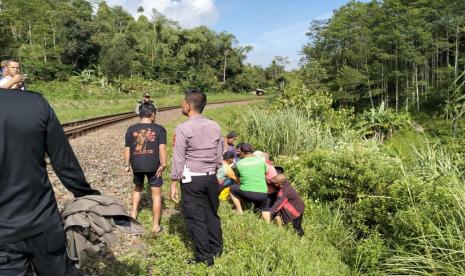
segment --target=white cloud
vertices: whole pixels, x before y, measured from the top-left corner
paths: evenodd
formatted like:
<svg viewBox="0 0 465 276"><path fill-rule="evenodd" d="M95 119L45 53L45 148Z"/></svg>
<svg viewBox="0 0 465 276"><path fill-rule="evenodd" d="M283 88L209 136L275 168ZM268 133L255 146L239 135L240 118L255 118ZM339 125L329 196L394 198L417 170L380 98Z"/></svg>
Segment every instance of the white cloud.
<svg viewBox="0 0 465 276"><path fill-rule="evenodd" d="M202 25L211 25L218 20L219 14L214 0L142 0L141 4L145 10L144 14L151 19L153 9L155 9L163 14L170 19L177 21L182 27L190 28Z"/></svg>

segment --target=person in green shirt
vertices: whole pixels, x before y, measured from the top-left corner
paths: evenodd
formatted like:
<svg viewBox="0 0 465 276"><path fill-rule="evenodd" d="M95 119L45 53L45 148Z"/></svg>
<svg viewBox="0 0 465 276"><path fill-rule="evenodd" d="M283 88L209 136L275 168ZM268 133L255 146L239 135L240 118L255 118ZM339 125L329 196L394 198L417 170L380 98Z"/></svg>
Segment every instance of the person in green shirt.
<svg viewBox="0 0 465 276"><path fill-rule="evenodd" d="M253 147L249 144L242 144L240 149L241 151L241 160L236 163L236 171L238 172L240 179L240 185L232 185L230 189L231 193L231 198L234 204L237 213L242 213L241 200L245 202L251 202L262 211L262 217L266 222L270 223L270 213L268 203L266 178L265 177L267 169L266 163L261 158L253 156Z"/></svg>

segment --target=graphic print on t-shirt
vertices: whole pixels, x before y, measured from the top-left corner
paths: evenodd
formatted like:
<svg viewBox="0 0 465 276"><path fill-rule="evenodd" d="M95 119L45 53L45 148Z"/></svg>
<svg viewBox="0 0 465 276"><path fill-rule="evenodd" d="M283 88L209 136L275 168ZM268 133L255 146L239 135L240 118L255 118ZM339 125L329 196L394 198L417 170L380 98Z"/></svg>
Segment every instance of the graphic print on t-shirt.
<svg viewBox="0 0 465 276"><path fill-rule="evenodd" d="M166 130L161 125L148 123L139 123L129 127L126 133L125 140L125 147L130 148L130 163L134 172L155 172L158 168L160 164L159 155L159 148L160 144L166 144Z"/></svg>
<svg viewBox="0 0 465 276"><path fill-rule="evenodd" d="M145 129L142 129L138 131L133 132L133 136L135 140L135 145L136 145L134 149L133 154L137 155L138 154L153 154L155 150L151 149L147 149L147 143L150 142L154 142L157 137L156 132L149 128Z"/></svg>

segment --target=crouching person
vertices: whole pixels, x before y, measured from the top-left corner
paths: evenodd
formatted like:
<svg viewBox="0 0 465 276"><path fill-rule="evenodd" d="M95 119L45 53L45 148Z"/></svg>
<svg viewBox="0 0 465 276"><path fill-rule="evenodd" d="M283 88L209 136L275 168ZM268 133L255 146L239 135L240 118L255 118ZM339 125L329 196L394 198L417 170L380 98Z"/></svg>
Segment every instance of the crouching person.
<svg viewBox="0 0 465 276"><path fill-rule="evenodd" d="M234 153L230 151L226 151L223 155L223 164L221 168L217 172L217 178L220 185L220 189L219 198L222 201L227 201L230 197L230 186L236 183L240 183L240 179L236 176L232 167L234 160Z"/></svg>
<svg viewBox="0 0 465 276"><path fill-rule="evenodd" d="M253 156L253 147L249 144L242 144L240 149L241 151L241 159L235 166L240 178L240 185L232 185L230 189L231 193L231 197L237 213L241 214L243 212L241 202L241 200L245 202L250 202L254 204L256 208L260 209L262 217L268 224L270 221L270 213L268 204L267 185L265 177L267 167L263 159Z"/></svg>
<svg viewBox="0 0 465 276"><path fill-rule="evenodd" d="M271 208L271 216L279 215L282 219L283 223L286 224L292 222L294 228L296 232L299 236L303 236L304 232L302 226L302 220L304 212L305 206L303 201L295 190L287 180L283 174L278 174L277 176L273 177L270 181L275 187L278 191L277 199Z"/></svg>

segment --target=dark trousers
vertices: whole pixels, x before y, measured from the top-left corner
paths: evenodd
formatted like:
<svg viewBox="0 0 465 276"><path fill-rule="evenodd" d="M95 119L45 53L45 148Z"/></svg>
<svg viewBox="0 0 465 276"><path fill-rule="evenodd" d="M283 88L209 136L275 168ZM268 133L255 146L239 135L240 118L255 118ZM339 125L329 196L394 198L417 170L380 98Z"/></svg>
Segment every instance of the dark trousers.
<svg viewBox="0 0 465 276"><path fill-rule="evenodd" d="M221 225L220 219L217 213L219 205L218 193L219 189L219 185L215 175L197 176L192 177L192 182L185 184L181 183L182 208L186 223L187 228L193 241L195 248L195 258L199 261L211 260L216 255L221 254L223 245Z"/></svg>
<svg viewBox="0 0 465 276"><path fill-rule="evenodd" d="M292 221L293 227L297 234L301 237L304 235L304 231L302 227L302 222L303 214L301 215Z"/></svg>
<svg viewBox="0 0 465 276"><path fill-rule="evenodd" d="M231 186L231 193L246 202L250 202L254 204L255 208L259 209L261 211L269 211L268 197L268 193L262 193L256 192L244 191L240 190L240 185L235 184Z"/></svg>
<svg viewBox="0 0 465 276"><path fill-rule="evenodd" d="M5 276L14 276L33 275L35 274L40 276L45 275L50 276L81 275L74 267L66 252L65 243L65 236L62 223L57 226L30 238L17 242L0 246L0 275Z"/></svg>

